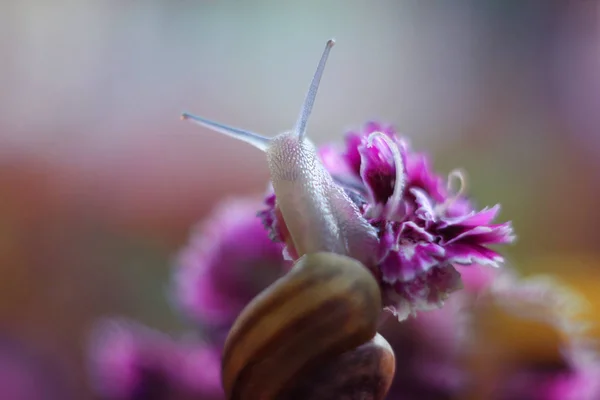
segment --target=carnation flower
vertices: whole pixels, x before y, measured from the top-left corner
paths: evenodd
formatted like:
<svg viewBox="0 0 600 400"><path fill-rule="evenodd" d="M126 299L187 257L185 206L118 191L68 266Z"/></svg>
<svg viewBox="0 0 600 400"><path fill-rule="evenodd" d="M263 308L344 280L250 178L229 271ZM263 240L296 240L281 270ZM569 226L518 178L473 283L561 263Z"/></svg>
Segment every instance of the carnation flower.
<svg viewBox="0 0 600 400"><path fill-rule="evenodd" d="M282 245L271 240L256 214L261 203L247 198L223 201L203 223L194 231L188 244L181 252L177 260L172 291L175 302L191 319L205 325L229 327L242 309L249 301L286 271L286 264L282 256Z"/></svg>
<svg viewBox="0 0 600 400"><path fill-rule="evenodd" d="M600 362L595 362L587 365L574 365L569 372L555 376L545 381L538 393L538 398L542 400L594 400L600 398Z"/></svg>
<svg viewBox="0 0 600 400"><path fill-rule="evenodd" d="M127 321L112 320L101 322L95 330L91 343L91 371L94 385L100 395L107 399L124 400L145 398L152 399L159 399L166 398L170 389L168 379L168 364L173 361L173 353L168 340L163 335L135 323Z"/></svg>
<svg viewBox="0 0 600 400"><path fill-rule="evenodd" d="M558 282L545 276L520 278L511 269L495 270L493 282L490 275L473 274L478 269L459 267L465 273L465 290L452 296L443 308L418 315L399 324L389 320L380 330L393 347L396 355L396 376L387 398L391 400L402 399L422 399L439 400L459 398L502 400L526 399L531 400L585 400L600 399L600 364L594 344L587 337L585 326L578 322L584 304L579 296Z"/></svg>
<svg viewBox="0 0 600 400"><path fill-rule="evenodd" d="M166 335L134 322L118 319L102 321L95 329L91 343L90 355L91 373L96 391L102 398L113 400L162 400L184 395L203 396L202 398L222 398L220 378L220 350L203 342L178 342Z"/></svg>
<svg viewBox="0 0 600 400"><path fill-rule="evenodd" d="M580 303L578 297L553 280L543 277L521 279L509 269L487 269L458 262L455 269L464 279L464 290L452 296L443 309L422 313L401 324L392 321L380 328L396 353L396 376L387 399L432 399L467 398L557 400L589 400L600 398L598 384L600 365L595 358L583 357L595 353L584 347L583 327L573 322ZM236 306L202 308L205 303L182 303L181 307L193 316L206 334L227 332L240 310L260 291L288 269L281 255L283 244L272 243L256 215L257 203L247 199L225 201L193 235L175 270L175 289L186 289L176 299L203 298L198 291L204 290L223 304ZM179 341L134 323L110 320L100 325L96 332L92 348L92 370L98 393L107 399L174 398L182 393L193 398L222 399L223 395L220 385L220 356L222 341ZM387 235L380 234L383 252L377 256L392 265L377 264L381 284L384 275L398 274L409 282L417 282L421 275L397 268L385 257L398 252L394 243L408 237L420 238L419 247L438 246L445 250L440 257L445 257L447 242L490 219L494 213L492 208L477 213L464 207L467 201L461 197L447 207L457 213L446 217L437 211L421 221L414 211L410 213L411 219L379 218L379 223L387 227ZM537 347L521 340L523 324L536 324L540 332L532 338L534 344L545 342ZM399 204L403 207L418 203L417 197L406 196ZM383 199L383 206L370 212L386 214L389 202ZM259 279L256 274L266 263L270 272ZM461 233L449 233L443 237L444 229L458 226ZM501 234L502 229L491 227L488 238ZM425 254L418 257L423 265L429 263ZM470 236L486 236L481 228ZM448 188L441 184L439 193L447 194ZM337 152L331 155L343 157L343 153ZM364 200L366 194L356 191ZM228 263L216 263L223 258Z"/></svg>
<svg viewBox="0 0 600 400"><path fill-rule="evenodd" d="M379 247L375 265L367 265L378 279L384 295L385 306L401 320L419 311L439 308L451 293L462 287L461 277L455 266L476 264L498 267L504 260L490 245L511 243L515 239L510 222L494 223L501 206L476 210L465 194L465 176L460 170L452 171L446 180L433 172L428 157L413 151L406 140L398 135L391 126L370 121L359 131L352 131L346 135L344 148L339 149L332 145L322 147L319 152L322 162L359 208L363 215L378 232ZM287 244L285 254L292 255L296 252L289 247L285 225L279 215L274 192L270 188L265 199L265 207L259 214L272 239ZM451 189L456 181L459 185L458 190Z"/></svg>
<svg viewBox="0 0 600 400"><path fill-rule="evenodd" d="M331 145L320 148L319 154L325 166L378 234L378 244L372 264L367 265L379 282L386 307L402 319L421 310L429 310L440 307L451 293L462 287L461 273L465 274L467 291L454 296L448 307L421 315L403 324L397 324L388 339L396 350L398 377L388 398L407 398L411 395L432 398L445 398L463 393L475 377L464 363L469 342L471 304L481 293L492 290L495 274L479 273L479 265L497 267L504 259L490 245L509 243L514 240L510 223L494 223L500 206L476 210L465 194L465 177L460 171L454 171L445 179L433 173L427 157L412 150L406 141L397 135L391 126L369 123L361 131L347 133L344 148ZM220 354L225 336L242 309L260 292L289 270L296 253L280 211L273 189L269 188L262 211L259 202L247 198L224 200L192 234L189 242L177 256L171 291L173 302L202 332L208 342L181 342L136 324L119 321L106 322L97 329L92 348L92 370L98 392L108 399L165 398L179 392L219 398L223 395L220 386Z"/></svg>
<svg viewBox="0 0 600 400"><path fill-rule="evenodd" d="M32 348L29 344L8 336L3 331L0 335L0 398L8 400L74 400L72 383L67 379L68 375L64 365L55 357L49 357L40 353L37 349Z"/></svg>
<svg viewBox="0 0 600 400"><path fill-rule="evenodd" d="M109 400L167 399L182 393L205 399L221 399L223 395L220 376L221 352L225 337L239 313L255 296L288 270L289 265L284 260L282 254L283 245L271 241L257 214L261 202L248 197L222 201L205 221L195 229L189 242L177 257L170 294L175 306L185 314L204 334L204 341L177 341L164 334L131 321L112 319L101 322L94 330L90 349L91 372L97 393Z"/></svg>
<svg viewBox="0 0 600 400"><path fill-rule="evenodd" d="M449 299L443 309L438 309L419 314L415 317L400 323L390 320L381 328L381 332L394 349L396 360L396 375L387 398L391 400L406 400L417 399L440 400L461 397L470 383L470 374L464 363L465 354L468 347L471 330L468 296L462 291Z"/></svg>
<svg viewBox="0 0 600 400"><path fill-rule="evenodd" d="M590 400L600 398L600 363L595 346L587 336L587 325L579 319L587 306L580 296L551 277L540 275L521 279L511 270L498 276L488 291L473 308L473 338L470 351L475 363L481 370L473 371L475 380L484 392L479 394L483 397L498 400L526 399L539 400ZM485 377L480 371L485 371L492 376Z"/></svg>

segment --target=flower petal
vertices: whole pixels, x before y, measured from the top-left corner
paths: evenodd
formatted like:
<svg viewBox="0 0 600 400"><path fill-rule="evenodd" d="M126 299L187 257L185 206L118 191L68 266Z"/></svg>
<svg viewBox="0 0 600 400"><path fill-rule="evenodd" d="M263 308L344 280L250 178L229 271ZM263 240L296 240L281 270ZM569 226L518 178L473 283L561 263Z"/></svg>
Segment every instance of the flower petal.
<svg viewBox="0 0 600 400"><path fill-rule="evenodd" d="M483 246L477 245L455 243L444 247L446 251L446 260L451 263L467 265L472 264L487 265L498 268L500 264L504 262L504 258L494 251Z"/></svg>
<svg viewBox="0 0 600 400"><path fill-rule="evenodd" d="M384 290L385 303L388 309L396 315L399 320L406 319L409 315L413 315L419 310L430 310L442 307L444 302L451 293L462 288L462 283L459 274L450 263L432 268L425 273L408 282L397 282L390 287L394 290Z"/></svg>
<svg viewBox="0 0 600 400"><path fill-rule="evenodd" d="M393 194L396 181L396 168L392 151L382 139L376 137L371 140L364 141L358 148L361 159L360 171L360 175L367 189L372 202L381 204L385 204Z"/></svg>

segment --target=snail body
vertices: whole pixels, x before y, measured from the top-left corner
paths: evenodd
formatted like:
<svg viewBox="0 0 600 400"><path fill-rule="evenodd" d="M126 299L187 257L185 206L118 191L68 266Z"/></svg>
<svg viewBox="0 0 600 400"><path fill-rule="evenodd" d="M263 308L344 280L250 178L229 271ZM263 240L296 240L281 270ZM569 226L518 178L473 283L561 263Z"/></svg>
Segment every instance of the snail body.
<svg viewBox="0 0 600 400"><path fill-rule="evenodd" d="M326 62L334 41L329 39L323 52L294 129L271 138L186 113L181 117L217 132L244 141L265 152L275 193L278 218L287 234L288 251L297 261L291 271L266 289L247 305L233 325L225 343L222 359L222 384L228 400L322 399L377 400L384 398L394 374L394 355L389 345L376 331L382 307L381 294L378 283L367 266L372 267L378 243L377 232L362 215L357 206L334 180L320 160L313 144L306 136L306 128Z"/></svg>

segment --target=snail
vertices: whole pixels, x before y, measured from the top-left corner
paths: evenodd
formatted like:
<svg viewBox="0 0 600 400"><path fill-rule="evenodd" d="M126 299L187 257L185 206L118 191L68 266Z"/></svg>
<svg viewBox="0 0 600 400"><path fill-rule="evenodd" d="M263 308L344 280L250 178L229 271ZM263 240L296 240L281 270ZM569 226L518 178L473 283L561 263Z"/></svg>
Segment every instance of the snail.
<svg viewBox="0 0 600 400"><path fill-rule="evenodd" d="M222 358L222 381L227 399L384 399L394 374L394 355L389 345L377 332L377 324L382 308L380 287L367 265L371 265L378 241L377 233L343 189L334 180L319 159L314 145L306 136L306 129L329 53L335 42L332 38L326 44L294 129L270 138L187 113L181 117L210 129L246 142L265 152L282 225L288 234L288 245L297 260L290 272L268 287L246 306L233 325L226 340Z"/></svg>

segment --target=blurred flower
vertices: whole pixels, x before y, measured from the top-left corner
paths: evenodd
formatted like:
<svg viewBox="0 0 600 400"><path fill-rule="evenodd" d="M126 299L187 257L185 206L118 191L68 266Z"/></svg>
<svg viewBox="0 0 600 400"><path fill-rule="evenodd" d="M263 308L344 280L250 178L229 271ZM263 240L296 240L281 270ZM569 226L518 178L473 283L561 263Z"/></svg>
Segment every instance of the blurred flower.
<svg viewBox="0 0 600 400"><path fill-rule="evenodd" d="M144 399L158 400L176 398L183 393L204 398L219 399L223 396L220 377L220 359L225 337L239 313L252 299L284 273L290 265L283 260L282 245L271 240L257 215L260 201L248 198L223 200L205 221L194 231L188 244L180 253L174 267L171 294L174 305L204 333L204 341L177 341L164 334L130 321L111 319L100 323L94 329L90 345L91 372L97 392L107 399L115 400Z"/></svg>
<svg viewBox="0 0 600 400"><path fill-rule="evenodd" d="M451 293L462 287L461 277L454 265L488 265L497 268L504 258L487 246L514 242L511 223L493 223L501 208L497 205L477 212L465 194L465 179L461 171L453 171L446 180L434 173L426 156L411 150L406 140L398 136L392 126L369 122L358 132L351 131L346 135L345 149L339 150L331 145L323 147L319 153L324 165L357 205L366 219L377 229L380 242L376 265L369 265L378 279L384 294L385 306L401 320L418 311L439 308ZM259 213L273 240L286 243L287 234L283 221L278 214L275 195L270 187L265 199L266 208ZM459 182L458 191L451 190L454 180ZM287 254L294 254L293 249L288 249Z"/></svg>
<svg viewBox="0 0 600 400"><path fill-rule="evenodd" d="M100 323L94 333L91 345L92 374L96 388L103 398L112 399L160 399L165 398L169 390L168 374L169 364L173 363L173 352L168 341L161 335L136 323L115 320Z"/></svg>
<svg viewBox="0 0 600 400"><path fill-rule="evenodd" d="M197 322L214 326L230 326L244 306L261 291L269 285L286 271L282 253L283 246L271 240L256 214L260 205L259 201L243 198L223 201L213 212L210 217L197 228L192 235L189 243L182 251L177 259L174 277L173 294L175 302L185 314Z"/></svg>
<svg viewBox="0 0 600 400"><path fill-rule="evenodd" d="M501 400L525 399L540 400L590 400L599 398L597 379L600 368L593 349L587 345L585 328L576 317L582 305L578 296L548 277L519 278L510 268L490 269L458 264L455 269L462 277L464 289L452 296L442 309L436 309L399 323L393 320L382 326L381 332L392 346L396 355L396 376L387 399L391 400L467 398ZM220 355L224 336L243 307L288 268L281 255L283 245L272 243L256 215L257 203L247 199L225 201L217 207L214 214L192 236L190 243L182 252L175 269L174 290L184 312L191 316L209 340L197 341L178 341L133 323L114 321L101 324L96 333L92 348L92 369L99 393L110 399L154 398L159 399L174 398L181 393L219 400L223 396L220 386ZM458 236L473 229L472 225L489 219L496 213L491 209L452 218L441 212L429 214L440 220L419 221L415 212L409 214L413 220L385 222L427 233L427 229L436 229L441 237L445 228L461 226L462 231ZM205 307L206 302L186 301L202 298L204 290L226 307ZM494 227L486 229L491 237L510 233ZM265 267L268 272L259 278L256 273ZM483 235L484 228L472 235ZM465 204L465 199L457 199L458 204Z"/></svg>
<svg viewBox="0 0 600 400"><path fill-rule="evenodd" d="M600 395L600 365L591 365L587 367L573 365L571 366L557 366L553 369L549 370L542 369L530 371L517 371L502 384L502 389L498 391L494 399L503 400L521 399L536 400L597 400Z"/></svg>
<svg viewBox="0 0 600 400"><path fill-rule="evenodd" d="M177 395L211 396L216 399L222 395L220 383L220 353L218 349L203 343L177 342L163 334L133 322L118 319L102 321L95 330L91 345L91 372L96 390L104 399L125 400L155 400L170 399Z"/></svg>
<svg viewBox="0 0 600 400"><path fill-rule="evenodd" d="M64 376L63 371L51 358L41 357L23 344L3 335L0 339L0 398L8 400L64 400L73 398Z"/></svg>
<svg viewBox="0 0 600 400"><path fill-rule="evenodd" d="M588 400L600 398L600 368L594 347L589 345L584 327L577 322L576 316L581 309L580 298L562 285L547 277L518 278L511 270L497 273L493 281L481 276L469 276L474 269L466 269L465 289L450 298L442 309L420 314L400 324L391 322L383 326L382 332L396 352L397 374L387 399L391 400L426 399L435 400L463 398L505 400Z"/></svg>
<svg viewBox="0 0 600 400"><path fill-rule="evenodd" d="M471 378L469 372L464 366L464 356L469 343L469 314L465 311L467 297L459 293L448 300L442 309L419 314L415 317L399 323L393 320L387 322L380 330L394 350L396 358L396 375L387 398L391 400L412 400L425 399L432 400L457 398L465 390Z"/></svg>
<svg viewBox="0 0 600 400"><path fill-rule="evenodd" d="M178 369L173 371L172 380L175 384L185 392L198 395L199 394L215 399L223 397L223 391L221 385L221 348L217 345L204 343L200 343L193 341L185 341L179 343L177 350L179 358Z"/></svg>
<svg viewBox="0 0 600 400"><path fill-rule="evenodd" d="M542 400L575 399L600 399L600 385L596 384L600 367L596 347L588 337L587 325L578 317L585 310L586 304L580 296L553 278L539 275L521 279L514 273L507 271L496 278L489 291L473 307L473 341L470 348L471 366L478 385L475 390L482 397L501 400L523 399Z"/></svg>
<svg viewBox="0 0 600 400"><path fill-rule="evenodd" d="M574 365L570 372L564 373L556 376L544 383L539 393L538 398L545 400L594 400L600 398L600 363L596 363L587 365Z"/></svg>
<svg viewBox="0 0 600 400"><path fill-rule="evenodd" d="M457 266L464 282L464 288L446 301L443 308L424 313L420 313L415 317L402 322L389 321L382 327L381 332L391 344L395 352L397 373L388 396L390 400L413 400L422 399L437 400L459 398L472 383L473 378L467 366L466 361L473 336L473 306L483 294L488 292L500 270L496 269L474 268L467 266Z"/></svg>

